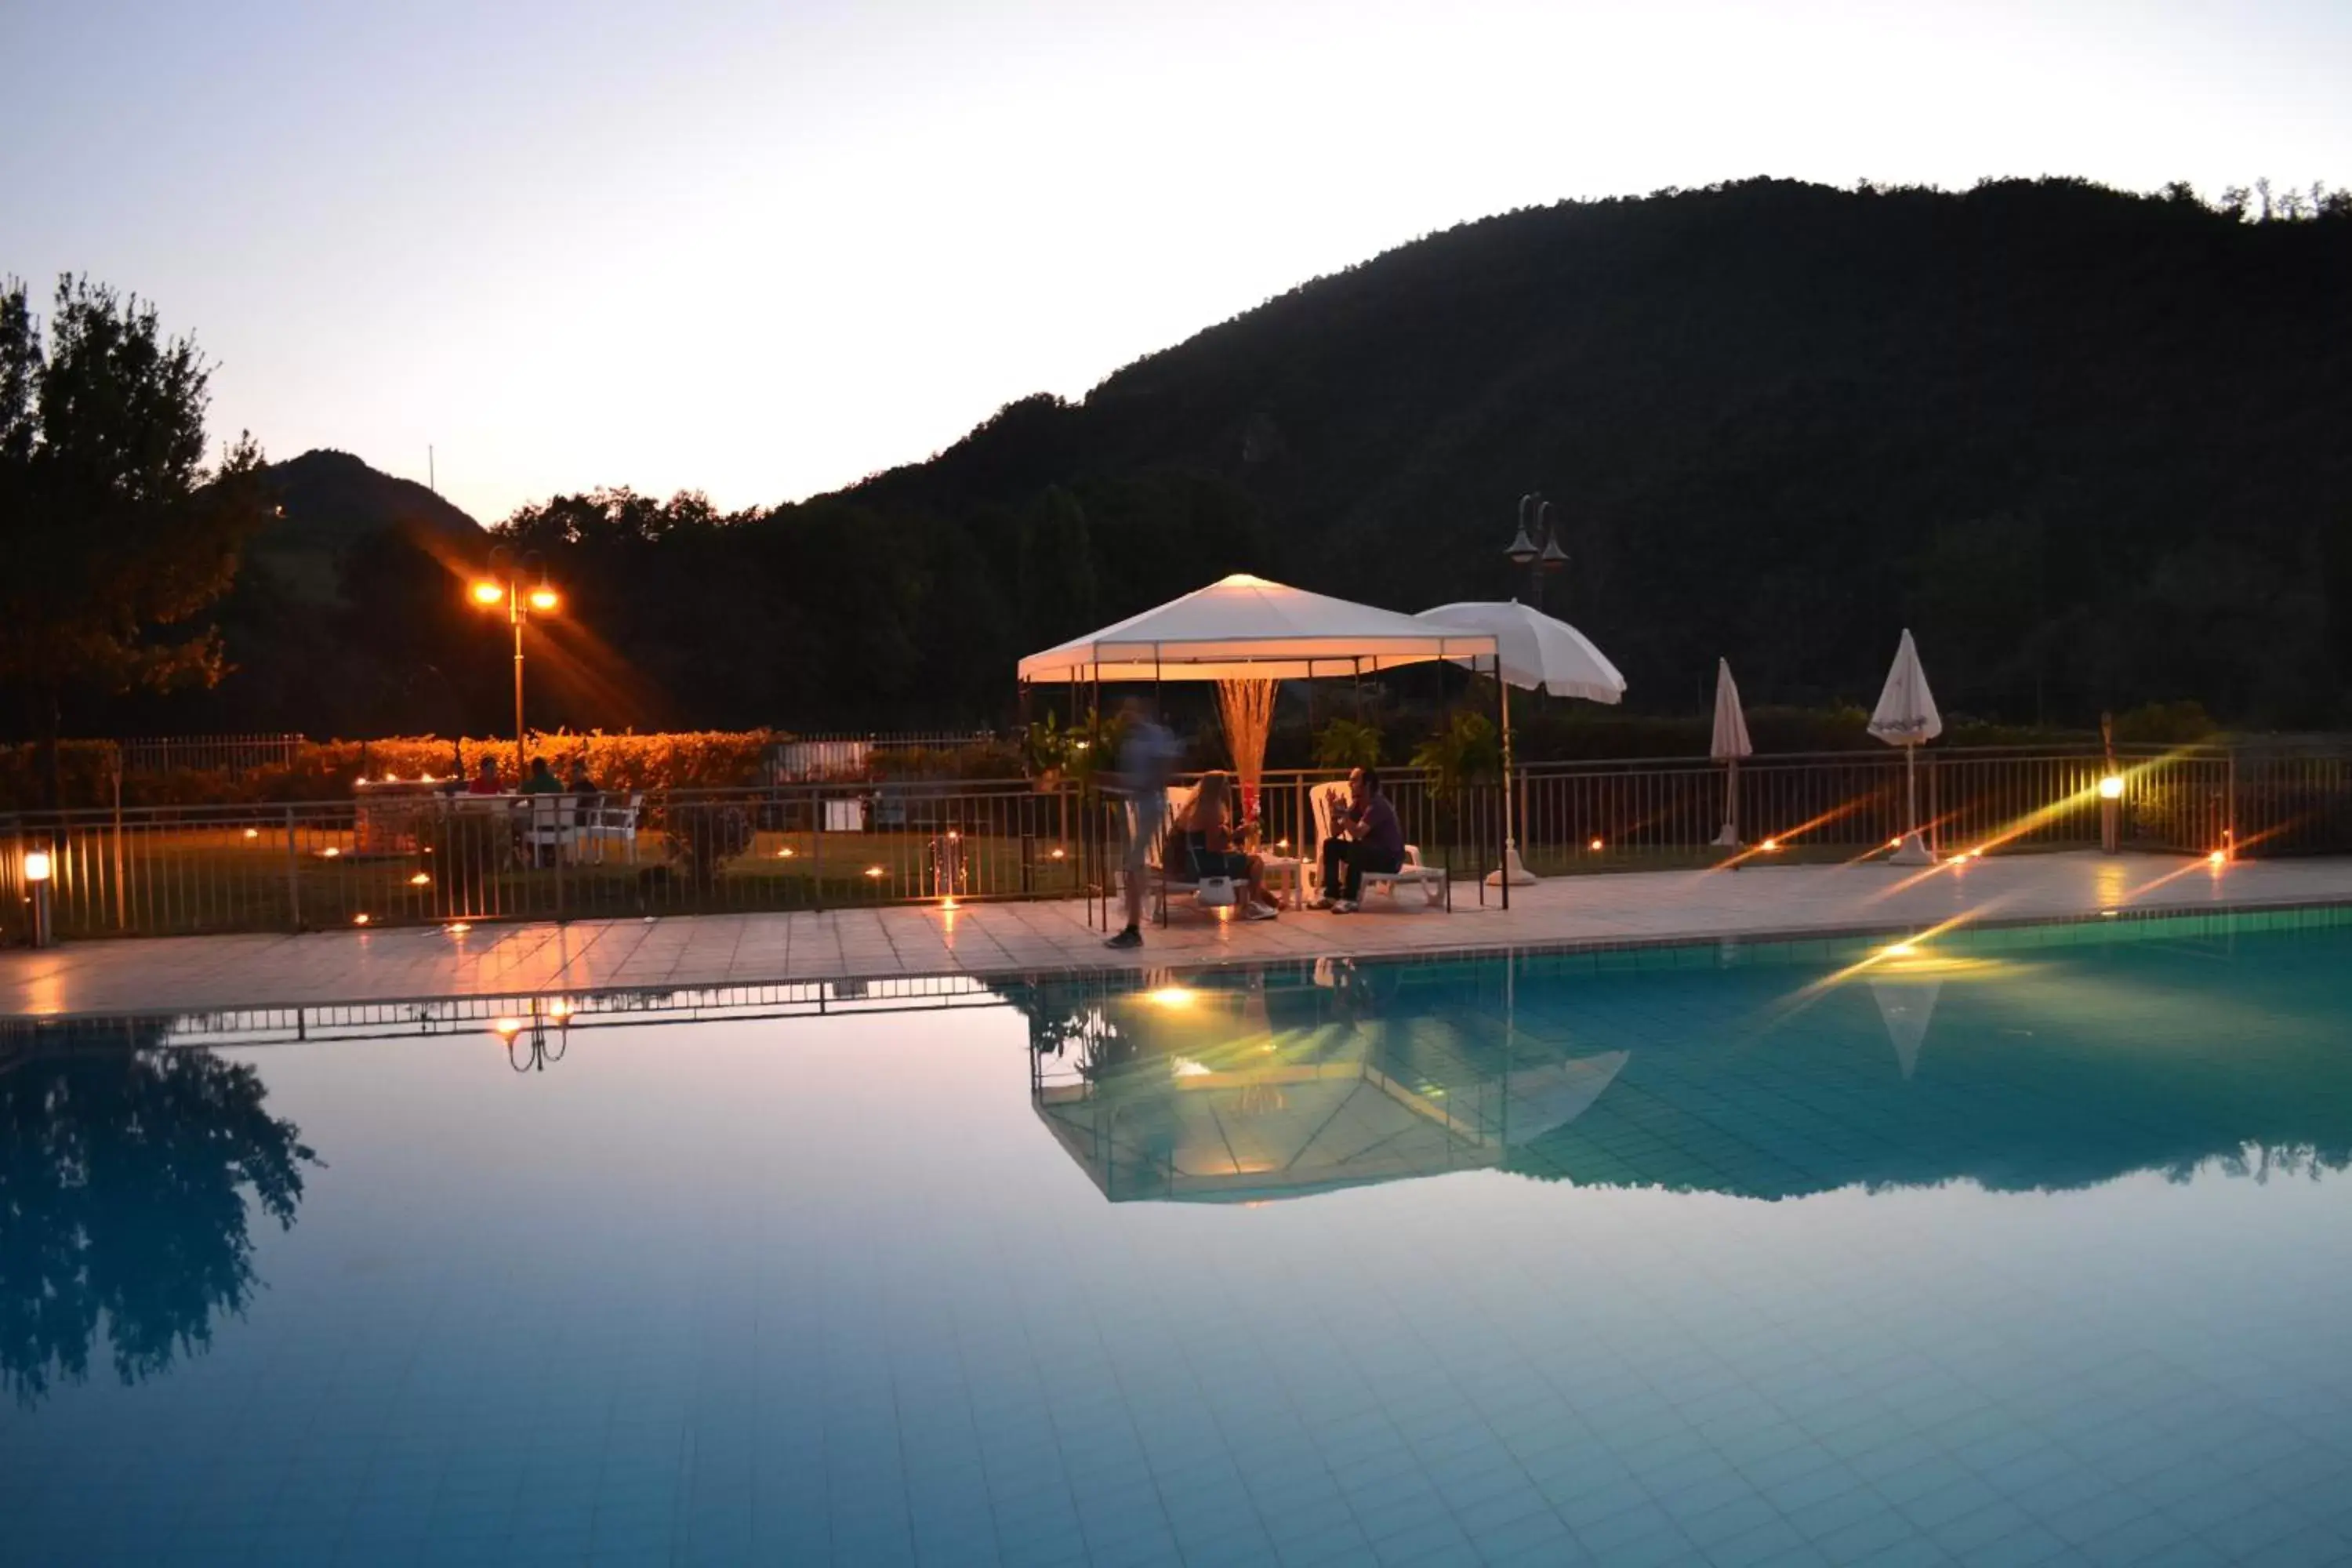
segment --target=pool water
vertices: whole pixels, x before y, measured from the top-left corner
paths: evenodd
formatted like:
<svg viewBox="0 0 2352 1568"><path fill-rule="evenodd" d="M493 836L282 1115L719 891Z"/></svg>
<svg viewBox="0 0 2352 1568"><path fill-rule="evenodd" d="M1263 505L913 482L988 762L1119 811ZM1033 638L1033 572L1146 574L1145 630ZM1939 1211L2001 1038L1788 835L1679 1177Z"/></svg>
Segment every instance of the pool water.
<svg viewBox="0 0 2352 1568"><path fill-rule="evenodd" d="M1004 981L989 995L833 995L823 1016L667 1023L662 998L595 999L508 1047L478 1021L297 1044L218 1016L0 1035L0 1561L10 1563L1564 1563L2346 1562L2352 1540L2352 923L2317 910L2288 920L2139 921L1853 942ZM672 1011L727 1014L708 993Z"/></svg>

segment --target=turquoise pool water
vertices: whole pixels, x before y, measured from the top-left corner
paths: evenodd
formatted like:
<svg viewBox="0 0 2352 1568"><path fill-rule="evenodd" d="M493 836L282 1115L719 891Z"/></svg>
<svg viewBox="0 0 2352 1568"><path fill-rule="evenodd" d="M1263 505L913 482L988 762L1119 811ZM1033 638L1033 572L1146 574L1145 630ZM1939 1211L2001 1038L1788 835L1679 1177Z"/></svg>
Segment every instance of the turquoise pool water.
<svg viewBox="0 0 2352 1568"><path fill-rule="evenodd" d="M1150 976L578 1000L503 1047L475 1006L140 1021L0 1037L0 1563L1576 1563L2344 1562L2352 1547L2352 925L2323 910L2287 919L2127 922L1948 935L1890 955L1882 941Z"/></svg>

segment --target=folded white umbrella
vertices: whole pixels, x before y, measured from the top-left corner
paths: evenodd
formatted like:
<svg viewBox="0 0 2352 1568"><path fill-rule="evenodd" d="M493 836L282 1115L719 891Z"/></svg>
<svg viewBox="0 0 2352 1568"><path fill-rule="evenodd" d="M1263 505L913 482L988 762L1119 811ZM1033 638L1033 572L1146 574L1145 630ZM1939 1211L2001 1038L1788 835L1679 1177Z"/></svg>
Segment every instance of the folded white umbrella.
<svg viewBox="0 0 2352 1568"><path fill-rule="evenodd" d="M1726 659L1719 658L1709 758L1727 763L1724 824L1715 843L1717 847L1737 847L1740 842L1738 817L1738 762L1753 752L1736 682Z"/></svg>
<svg viewBox="0 0 2352 1568"><path fill-rule="evenodd" d="M1624 678L1592 642L1572 626L1515 601L1454 603L1420 613L1416 619L1494 636L1499 654L1503 678L1514 686L1609 704L1620 703L1627 687Z"/></svg>
<svg viewBox="0 0 2352 1568"><path fill-rule="evenodd" d="M1903 633L1878 703L1867 726L1869 732L1888 743L1903 747L1906 757L1906 810L1907 833L1889 862L1900 865L1927 865L1933 861L1919 835L1916 776L1916 748L1943 732L1943 724L1922 668L1912 634L1906 627Z"/></svg>

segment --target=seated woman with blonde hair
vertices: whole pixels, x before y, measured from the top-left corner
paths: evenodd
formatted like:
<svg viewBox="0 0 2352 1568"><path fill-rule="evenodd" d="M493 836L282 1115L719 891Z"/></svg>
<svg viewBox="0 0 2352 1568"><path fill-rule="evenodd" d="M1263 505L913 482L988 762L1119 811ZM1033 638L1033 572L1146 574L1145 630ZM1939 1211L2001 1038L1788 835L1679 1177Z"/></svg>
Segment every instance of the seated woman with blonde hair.
<svg viewBox="0 0 2352 1568"><path fill-rule="evenodd" d="M1263 858L1234 848L1234 815L1230 777L1221 772L1205 774L1181 824L1195 878L1226 877L1244 886L1240 912L1245 920L1276 919L1279 906L1265 886Z"/></svg>

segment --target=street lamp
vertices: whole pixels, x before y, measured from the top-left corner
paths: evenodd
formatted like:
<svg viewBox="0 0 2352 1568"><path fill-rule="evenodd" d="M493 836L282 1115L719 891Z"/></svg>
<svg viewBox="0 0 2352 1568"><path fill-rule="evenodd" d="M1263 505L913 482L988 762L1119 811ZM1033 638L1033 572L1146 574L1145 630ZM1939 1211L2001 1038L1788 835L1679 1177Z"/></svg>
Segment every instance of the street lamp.
<svg viewBox="0 0 2352 1568"><path fill-rule="evenodd" d="M1537 610L1542 607L1544 577L1563 569L1570 559L1559 542L1553 504L1532 492L1520 498L1517 531L1505 552L1514 564L1528 572L1528 605ZM1529 531L1532 521L1536 532Z"/></svg>
<svg viewBox="0 0 2352 1568"><path fill-rule="evenodd" d="M525 743L523 626L533 613L551 614L560 606L560 598L547 580L543 559L538 551L527 551L520 558L504 544L492 550L486 576L473 584L469 596L478 606L490 611L504 606L512 630L513 700L518 775L523 770ZM526 586L525 578L536 578L535 584Z"/></svg>

